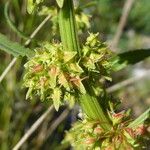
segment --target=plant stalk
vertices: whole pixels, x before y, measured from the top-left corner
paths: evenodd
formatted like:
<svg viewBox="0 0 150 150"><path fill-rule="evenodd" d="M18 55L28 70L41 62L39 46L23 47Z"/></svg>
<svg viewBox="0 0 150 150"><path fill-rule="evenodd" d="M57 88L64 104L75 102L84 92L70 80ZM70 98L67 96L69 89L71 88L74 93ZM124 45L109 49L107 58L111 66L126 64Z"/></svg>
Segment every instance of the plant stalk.
<svg viewBox="0 0 150 150"><path fill-rule="evenodd" d="M77 51L79 57L81 56L81 52L78 39L76 26L74 9L73 2L73 0L65 0L62 8L60 8L59 15L59 22L60 34L64 50L67 51ZM86 84L86 88L88 94L82 95L82 93L79 97L79 102L83 110L90 119L100 121L101 125L105 130L109 130L111 129L111 125L107 116L108 115L104 113L102 108L99 102L98 101L97 97L93 94L92 90L93 89L89 87L91 86L87 86L89 84Z"/></svg>
<svg viewBox="0 0 150 150"><path fill-rule="evenodd" d="M81 53L78 39L76 29L75 15L74 11L73 0L65 0L63 7L60 9L59 14L59 26L61 38L61 40L63 44L64 50L69 51L77 51L79 56L81 55Z"/></svg>

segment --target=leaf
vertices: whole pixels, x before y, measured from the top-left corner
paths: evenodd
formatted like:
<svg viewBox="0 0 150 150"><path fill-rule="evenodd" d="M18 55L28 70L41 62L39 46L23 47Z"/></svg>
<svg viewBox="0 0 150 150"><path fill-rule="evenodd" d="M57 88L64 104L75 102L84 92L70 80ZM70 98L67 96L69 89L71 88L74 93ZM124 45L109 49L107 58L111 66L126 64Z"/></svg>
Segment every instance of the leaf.
<svg viewBox="0 0 150 150"><path fill-rule="evenodd" d="M78 77L74 77L71 79L70 80L78 89L82 94L85 94L86 92L84 85L83 85L81 80L80 77L76 76Z"/></svg>
<svg viewBox="0 0 150 150"><path fill-rule="evenodd" d="M56 109L57 112L61 103L61 90L59 88L55 88L53 91L52 97L55 109Z"/></svg>
<svg viewBox="0 0 150 150"><path fill-rule="evenodd" d="M35 7L35 4L34 6L33 0L28 0L27 3L27 10L30 15L33 11Z"/></svg>
<svg viewBox="0 0 150 150"><path fill-rule="evenodd" d="M7 39L7 37L0 33L0 49L10 54L11 54L16 57L20 56L24 57L23 56L31 57L32 56L34 52L28 48L26 48L17 43L11 41Z"/></svg>
<svg viewBox="0 0 150 150"><path fill-rule="evenodd" d="M133 128L135 128L144 123L144 121L150 117L150 108L145 111L145 112L132 122L130 123L128 127Z"/></svg>
<svg viewBox="0 0 150 150"><path fill-rule="evenodd" d="M65 75L63 74L65 73L60 73L58 77L58 83L63 86L67 89L70 90L70 88L67 80Z"/></svg>
<svg viewBox="0 0 150 150"><path fill-rule="evenodd" d="M81 81L79 79L79 83L78 88L82 94L85 94L86 92L85 88Z"/></svg>
<svg viewBox="0 0 150 150"><path fill-rule="evenodd" d="M57 3L60 8L62 8L64 3L64 0L56 0Z"/></svg>
<svg viewBox="0 0 150 150"><path fill-rule="evenodd" d="M78 52L72 52L74 51L68 52L70 51L65 51L64 54L63 58L64 62L67 62L73 59L77 53Z"/></svg>
<svg viewBox="0 0 150 150"><path fill-rule="evenodd" d="M69 67L73 72L80 73L84 72L83 71L83 70L79 65L78 63L71 63L70 62Z"/></svg>
<svg viewBox="0 0 150 150"><path fill-rule="evenodd" d="M17 35L24 39L28 39L29 38L25 35L24 34L24 33L17 28L9 16L8 12L9 2L10 4L9 0L5 5L4 10L4 14L7 22L10 28L16 33L17 33Z"/></svg>
<svg viewBox="0 0 150 150"><path fill-rule="evenodd" d="M37 10L35 9L37 8L39 4L43 2L43 0L28 0L27 3L27 10L29 14L31 14L35 11L33 10Z"/></svg>
<svg viewBox="0 0 150 150"><path fill-rule="evenodd" d="M59 68L55 66L52 66L50 69L49 74L50 78L50 82L51 88L55 88L56 86L56 82L59 71Z"/></svg>
<svg viewBox="0 0 150 150"><path fill-rule="evenodd" d="M120 70L124 68L128 65L137 63L141 61L150 56L150 49L141 49L139 50L135 50L122 53L119 54L111 58L110 62L112 63L112 68L115 72L116 71Z"/></svg>
<svg viewBox="0 0 150 150"><path fill-rule="evenodd" d="M66 104L68 104L70 109L72 109L74 107L75 103L75 95L73 95L69 93L65 93L65 98L64 98L68 103Z"/></svg>

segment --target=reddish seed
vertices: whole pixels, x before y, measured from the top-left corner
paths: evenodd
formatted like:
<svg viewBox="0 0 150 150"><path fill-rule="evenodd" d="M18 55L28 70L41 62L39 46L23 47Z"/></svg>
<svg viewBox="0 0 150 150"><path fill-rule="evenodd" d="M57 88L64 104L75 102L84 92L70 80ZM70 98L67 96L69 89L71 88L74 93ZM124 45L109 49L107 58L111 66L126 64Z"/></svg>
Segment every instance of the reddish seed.
<svg viewBox="0 0 150 150"><path fill-rule="evenodd" d="M121 143L123 139L121 135L119 135L117 136L112 139L113 142L117 142Z"/></svg>
<svg viewBox="0 0 150 150"><path fill-rule="evenodd" d="M88 138L87 140L86 138L85 144L88 144L89 145L94 143L95 141L95 139L93 138Z"/></svg>
<svg viewBox="0 0 150 150"><path fill-rule="evenodd" d="M113 148L112 147L109 147L105 148L105 150L113 150Z"/></svg>
<svg viewBox="0 0 150 150"><path fill-rule="evenodd" d="M140 125L142 126L137 127L135 131L136 135L143 135L145 133L146 129L144 125Z"/></svg>
<svg viewBox="0 0 150 150"><path fill-rule="evenodd" d="M103 131L103 129L99 127L97 127L94 129L94 133L97 134L101 134Z"/></svg>
<svg viewBox="0 0 150 150"><path fill-rule="evenodd" d="M51 67L50 72L50 73L52 76L56 76L56 75L58 71L56 67L55 66Z"/></svg>
<svg viewBox="0 0 150 150"><path fill-rule="evenodd" d="M135 134L132 128L126 128L125 130L130 136L134 138L135 136Z"/></svg>
<svg viewBox="0 0 150 150"><path fill-rule="evenodd" d="M133 148L129 146L128 148L127 146L127 150L133 150Z"/></svg>
<svg viewBox="0 0 150 150"><path fill-rule="evenodd" d="M64 73L65 78L68 80L71 78L69 74L68 73Z"/></svg>
<svg viewBox="0 0 150 150"><path fill-rule="evenodd" d="M43 87L44 86L46 81L47 81L47 79L43 77L43 78L40 79L40 83Z"/></svg>
<svg viewBox="0 0 150 150"><path fill-rule="evenodd" d="M78 87L80 86L80 82L81 80L75 77L74 77L69 80L72 82L74 82L72 83Z"/></svg>
<svg viewBox="0 0 150 150"><path fill-rule="evenodd" d="M114 118L118 118L119 120L119 118L123 118L124 115L121 113L116 113L112 115Z"/></svg>
<svg viewBox="0 0 150 150"><path fill-rule="evenodd" d="M34 72L36 73L42 71L43 70L43 66L39 64L39 65L34 66L33 71Z"/></svg>

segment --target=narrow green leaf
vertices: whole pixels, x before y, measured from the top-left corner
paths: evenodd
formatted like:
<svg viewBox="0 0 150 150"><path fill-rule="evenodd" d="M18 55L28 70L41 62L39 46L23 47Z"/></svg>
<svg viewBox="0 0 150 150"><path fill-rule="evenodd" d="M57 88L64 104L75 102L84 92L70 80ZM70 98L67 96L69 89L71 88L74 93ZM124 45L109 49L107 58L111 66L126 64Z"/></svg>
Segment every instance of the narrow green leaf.
<svg viewBox="0 0 150 150"><path fill-rule="evenodd" d="M59 88L55 88L53 92L52 97L55 109L56 109L57 112L61 103L61 90Z"/></svg>
<svg viewBox="0 0 150 150"><path fill-rule="evenodd" d="M85 88L81 81L79 81L79 84L78 82L77 86L79 90L82 94L85 94L86 92Z"/></svg>
<svg viewBox="0 0 150 150"><path fill-rule="evenodd" d="M113 57L110 61L111 61L113 70L116 71L120 70L126 67L126 66L131 64L131 65L139 62L150 56L150 49L141 49L139 50L135 50L122 53L119 54Z"/></svg>
<svg viewBox="0 0 150 150"><path fill-rule="evenodd" d="M128 127L133 128L135 128L144 123L144 121L150 117L150 108L145 111L145 112L132 122L130 123Z"/></svg>
<svg viewBox="0 0 150 150"><path fill-rule="evenodd" d="M83 71L83 70L79 65L78 63L70 63L69 66L72 71L78 73L82 73Z"/></svg>
<svg viewBox="0 0 150 150"><path fill-rule="evenodd" d="M6 36L0 33L0 49L10 54L11 54L16 57L20 56L24 56L31 57L34 53L33 51L28 48L26 48L17 43L13 42L9 40L8 40Z"/></svg>
<svg viewBox="0 0 150 150"><path fill-rule="evenodd" d="M67 89L71 89L69 87L69 84L64 74L62 73L60 73L58 77L58 83L63 86Z"/></svg>
<svg viewBox="0 0 150 150"><path fill-rule="evenodd" d="M4 13L5 17L8 24L11 29L16 33L17 33L17 35L24 39L28 39L29 38L25 35L24 34L24 33L17 28L9 16L8 12L9 2L9 1L5 4Z"/></svg>
<svg viewBox="0 0 150 150"><path fill-rule="evenodd" d="M62 8L64 3L64 0L56 0L57 3L60 8Z"/></svg>
<svg viewBox="0 0 150 150"><path fill-rule="evenodd" d="M67 62L73 59L77 53L78 52L70 51L72 52L68 51L64 51L64 55L63 58L65 62Z"/></svg>

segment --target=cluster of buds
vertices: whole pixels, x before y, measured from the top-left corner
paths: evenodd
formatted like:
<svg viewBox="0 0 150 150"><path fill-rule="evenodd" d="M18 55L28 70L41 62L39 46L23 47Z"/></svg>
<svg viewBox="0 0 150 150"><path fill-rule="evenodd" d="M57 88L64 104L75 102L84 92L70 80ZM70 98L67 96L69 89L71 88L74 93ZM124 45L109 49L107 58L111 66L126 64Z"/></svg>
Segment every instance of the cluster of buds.
<svg viewBox="0 0 150 150"><path fill-rule="evenodd" d="M39 96L41 100L52 100L57 111L61 104L64 99L66 100L70 100L72 102L74 98L75 91L78 90L82 93L86 93L80 77L83 71L81 67L74 61L76 56L76 52L72 52L64 51L63 52L61 44L52 43L54 44L45 43L43 47L39 49L36 50L36 52L35 56L28 61L25 65L26 73L25 71L24 80L24 86L28 88L28 92L27 93L26 98L32 98L34 94L35 95Z"/></svg>
<svg viewBox="0 0 150 150"><path fill-rule="evenodd" d="M90 71L98 73L101 75L106 76L109 74L104 74L104 72L108 73L111 69L111 65L109 61L109 60L112 56L112 52L111 51L107 46L106 44L100 41L99 40L98 35L99 37L99 33L95 34L91 33L90 34L86 41L85 45L84 45L82 50L83 54L83 65Z"/></svg>
<svg viewBox="0 0 150 150"><path fill-rule="evenodd" d="M89 75L90 83L90 85L92 85L96 95L99 96L100 94L103 90L102 86L104 81L107 80L111 81L110 73L112 69L112 64L110 60L113 56L113 54L109 48L108 48L106 44L100 41L98 36L99 36L98 32L97 34L90 33L90 34L85 43L82 50L82 64L85 68Z"/></svg>
<svg viewBox="0 0 150 150"><path fill-rule="evenodd" d="M108 59L109 52L105 45L98 40L98 34L90 34L83 48L83 52L81 58L77 58L76 52L72 51L65 51L61 44L56 43L48 44L50 43L45 43L39 48L35 50L35 56L28 61L25 65L26 71L24 77L24 86L28 88L28 92L27 93L26 98L33 98L34 95L39 96L41 100L48 100L53 101L56 110L58 110L60 105L67 101L72 107L75 101L79 94L85 94L86 90L81 80L87 80L90 78L91 85L99 80L102 76L106 76L106 64L110 65L109 64L107 59ZM90 74L93 74L91 79Z"/></svg>
<svg viewBox="0 0 150 150"><path fill-rule="evenodd" d="M73 147L77 150L83 149L84 150L129 150L142 149L142 145L140 144L140 140L141 136L143 138L146 133L146 126L142 124L134 128L128 127L131 122L131 120L127 119L127 117L125 113L121 112L121 113L112 114L111 117L112 124L112 128L108 131L104 130L101 125L102 125L102 123L98 121L93 121L86 119L78 122L74 124L72 128L67 133L64 141L62 142L70 142Z"/></svg>

